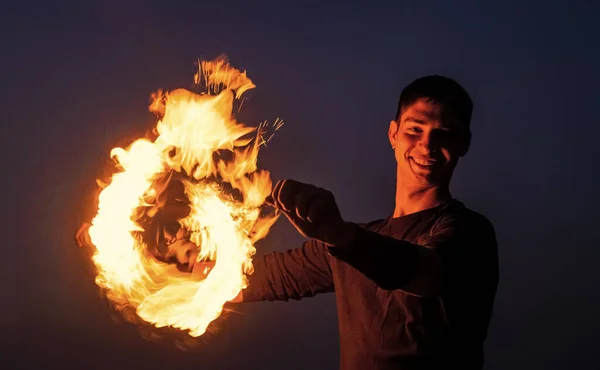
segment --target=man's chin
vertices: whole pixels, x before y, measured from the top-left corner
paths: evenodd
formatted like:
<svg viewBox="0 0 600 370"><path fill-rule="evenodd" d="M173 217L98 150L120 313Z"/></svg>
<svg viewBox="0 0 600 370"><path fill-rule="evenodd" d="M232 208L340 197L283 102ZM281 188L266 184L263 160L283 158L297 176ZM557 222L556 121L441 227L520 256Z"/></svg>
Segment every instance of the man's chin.
<svg viewBox="0 0 600 370"><path fill-rule="evenodd" d="M433 173L425 173L427 174L419 173L413 173L414 185L424 188L431 188L440 186L441 184L438 177Z"/></svg>
<svg viewBox="0 0 600 370"><path fill-rule="evenodd" d="M407 185L422 187L435 187L440 186L444 183L441 180L442 176L438 172L429 170L427 171L423 171L418 169L414 169L409 164L409 169L398 174L404 179L403 183Z"/></svg>

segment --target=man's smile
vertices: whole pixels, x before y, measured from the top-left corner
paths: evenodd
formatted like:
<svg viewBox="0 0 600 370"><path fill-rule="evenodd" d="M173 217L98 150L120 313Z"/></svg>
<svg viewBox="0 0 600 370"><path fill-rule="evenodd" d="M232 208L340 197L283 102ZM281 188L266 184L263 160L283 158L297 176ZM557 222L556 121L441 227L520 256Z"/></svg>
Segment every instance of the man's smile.
<svg viewBox="0 0 600 370"><path fill-rule="evenodd" d="M420 169L429 170L431 170L438 162L437 160L429 158L418 157L414 157L410 156L409 159L412 165Z"/></svg>

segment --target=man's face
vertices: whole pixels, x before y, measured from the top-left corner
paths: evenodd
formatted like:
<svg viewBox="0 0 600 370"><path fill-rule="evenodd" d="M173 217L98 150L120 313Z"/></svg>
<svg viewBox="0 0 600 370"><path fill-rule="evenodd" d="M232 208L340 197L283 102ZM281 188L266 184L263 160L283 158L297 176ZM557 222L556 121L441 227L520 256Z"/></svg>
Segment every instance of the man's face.
<svg viewBox="0 0 600 370"><path fill-rule="evenodd" d="M394 149L397 162L397 171L404 184L421 187L448 185L459 158L465 154L468 149L469 143L468 137L460 123L443 113L440 105L420 98L414 104L403 110L398 120L390 122L389 135L390 143Z"/></svg>

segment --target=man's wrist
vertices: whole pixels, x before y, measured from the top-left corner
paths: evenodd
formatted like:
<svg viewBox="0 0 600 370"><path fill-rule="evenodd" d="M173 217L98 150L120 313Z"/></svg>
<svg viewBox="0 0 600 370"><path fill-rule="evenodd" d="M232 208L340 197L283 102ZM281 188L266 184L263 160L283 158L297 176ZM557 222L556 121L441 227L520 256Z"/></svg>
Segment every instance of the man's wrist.
<svg viewBox="0 0 600 370"><path fill-rule="evenodd" d="M340 228L338 232L338 238L330 247L341 250L346 250L351 248L355 242L357 235L358 227L355 223L349 222L344 221Z"/></svg>

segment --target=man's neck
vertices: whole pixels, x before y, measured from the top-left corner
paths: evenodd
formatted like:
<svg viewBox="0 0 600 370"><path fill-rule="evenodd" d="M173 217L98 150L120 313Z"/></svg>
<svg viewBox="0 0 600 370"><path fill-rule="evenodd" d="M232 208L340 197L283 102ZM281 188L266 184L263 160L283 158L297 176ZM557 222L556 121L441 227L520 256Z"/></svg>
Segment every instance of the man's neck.
<svg viewBox="0 0 600 370"><path fill-rule="evenodd" d="M451 195L448 186L430 186L426 187L420 186L408 186L399 181L398 181L396 190L395 205L393 216L395 218L414 213L435 207L451 199Z"/></svg>

